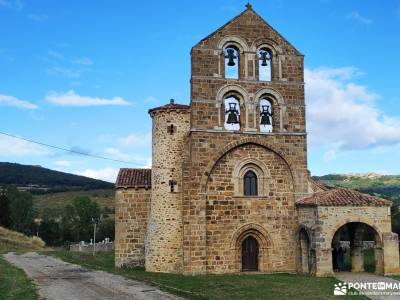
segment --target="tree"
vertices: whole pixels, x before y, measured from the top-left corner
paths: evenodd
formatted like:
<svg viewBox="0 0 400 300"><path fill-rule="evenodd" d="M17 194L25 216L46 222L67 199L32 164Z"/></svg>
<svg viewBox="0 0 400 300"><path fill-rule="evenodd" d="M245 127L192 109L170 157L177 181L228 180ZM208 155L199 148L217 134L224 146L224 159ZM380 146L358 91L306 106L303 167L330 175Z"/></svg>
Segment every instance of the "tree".
<svg viewBox="0 0 400 300"><path fill-rule="evenodd" d="M92 218L100 218L100 208L96 202L87 197L77 197L71 202L73 203L66 206L62 220L64 232L64 240L69 234L73 241L89 240L91 236L92 230Z"/></svg>
<svg viewBox="0 0 400 300"><path fill-rule="evenodd" d="M7 188L6 194L9 200L10 206L10 217L11 225L10 227L14 230L27 234L31 234L32 230L35 213L33 205L32 195L27 192L19 192L15 186L11 186Z"/></svg>
<svg viewBox="0 0 400 300"><path fill-rule="evenodd" d="M10 206L9 199L7 196L6 189L5 187L1 187L0 194L0 226L2 226L7 228L11 225L10 214Z"/></svg>
<svg viewBox="0 0 400 300"><path fill-rule="evenodd" d="M114 240L115 236L115 223L114 219L104 219L100 224L97 237L95 239L100 241L105 239L106 238L110 238L110 240Z"/></svg>
<svg viewBox="0 0 400 300"><path fill-rule="evenodd" d="M400 208L397 204L392 210L393 210L391 214L392 227L392 231L400 235Z"/></svg>
<svg viewBox="0 0 400 300"><path fill-rule="evenodd" d="M54 209L45 208L43 212L42 219L39 228L39 234L42 239L49 245L56 246L62 244L62 233L60 224L58 216Z"/></svg>

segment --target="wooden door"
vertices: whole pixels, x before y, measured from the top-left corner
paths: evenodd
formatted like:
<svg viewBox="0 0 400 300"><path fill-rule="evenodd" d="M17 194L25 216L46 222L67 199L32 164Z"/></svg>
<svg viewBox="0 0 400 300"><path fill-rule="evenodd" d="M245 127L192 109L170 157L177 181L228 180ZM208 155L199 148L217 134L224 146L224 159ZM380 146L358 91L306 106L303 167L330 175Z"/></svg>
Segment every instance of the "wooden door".
<svg viewBox="0 0 400 300"><path fill-rule="evenodd" d="M249 235L242 243L242 271L258 271L258 260L259 248L257 240L253 237Z"/></svg>

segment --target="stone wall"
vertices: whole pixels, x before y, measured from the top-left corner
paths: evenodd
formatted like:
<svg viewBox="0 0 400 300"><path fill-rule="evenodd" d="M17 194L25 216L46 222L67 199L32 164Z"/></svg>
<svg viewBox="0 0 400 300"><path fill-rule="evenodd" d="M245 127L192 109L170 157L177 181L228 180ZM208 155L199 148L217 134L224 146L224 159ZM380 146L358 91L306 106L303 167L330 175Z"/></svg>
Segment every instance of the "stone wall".
<svg viewBox="0 0 400 300"><path fill-rule="evenodd" d="M307 228L315 235L311 238L314 242L312 247L315 249L317 258L316 265L316 276L329 276L333 274L332 265L332 241L337 230L345 224L356 222L363 223L372 227L379 237L379 247L385 249L384 235L391 232L390 207L384 207L368 206L364 207L352 206L323 206L319 207L302 207L298 209L299 222ZM385 256L385 264L389 262L389 258ZM312 214L315 217L311 218Z"/></svg>
<svg viewBox="0 0 400 300"><path fill-rule="evenodd" d="M189 131L189 111L183 111L155 110L151 114L153 120L152 169L152 186L151 209L149 221L147 228L146 247L146 270L156 272L171 272L175 273L182 272L182 237L183 233L182 216L182 202L181 193L183 184L182 179L182 162L184 141ZM173 191L171 191L171 183L173 183ZM173 125L173 131L171 132L171 125Z"/></svg>
<svg viewBox="0 0 400 300"><path fill-rule="evenodd" d="M93 252L94 248L94 247L93 243L87 243L81 242L81 243L70 245L70 251L79 252ZM114 242L103 242L105 241L96 243L95 248L95 252L109 252L114 251Z"/></svg>
<svg viewBox="0 0 400 300"><path fill-rule="evenodd" d="M185 186L183 202L185 273L206 273L208 249L206 244L208 232L206 227L207 205L207 185L210 180L218 180L220 173L212 174L215 167L226 154L247 145L257 145L257 149L263 148L266 154L261 160L270 167L271 176L268 180L275 182L282 179L287 185L288 179L279 177L280 164L285 163L287 175L291 178L293 187L286 191L288 193L285 200L277 200L273 206L279 207L286 206L288 210L282 217L286 220L289 216L293 217L283 230L294 234L293 222L298 222L295 213L295 209L291 201L301 198L308 194L307 176L307 164L305 152L305 136L291 135L249 135L230 133L191 132L188 154L185 160L184 176ZM292 262L287 261L285 266L276 267L276 269L292 269ZM238 212L232 211L231 215L226 215L225 218L230 218L234 225L237 220L233 219ZM282 224L282 218L277 220L270 220L268 224ZM252 209L257 209L255 200L249 204ZM290 247L294 245L288 239L284 238L288 242L285 246ZM224 181L228 184L227 174L223 173ZM239 160L249 158L248 154L244 154ZM278 164L270 165L270 157L274 158L273 162ZM237 206L229 204L224 209ZM249 201L240 199L236 201ZM274 238L282 239L276 235ZM223 268L219 266L218 272ZM279 212L275 210L274 214Z"/></svg>
<svg viewBox="0 0 400 300"><path fill-rule="evenodd" d="M212 129L221 128L223 123L222 102L223 93L233 90L237 91L242 97L240 102L242 123L241 131L258 131L257 126L254 122L258 117L259 113L257 104L261 96L268 93L274 101L274 123L278 126L274 127L274 131L295 132L305 132L304 82L303 65L303 56L270 26L255 14L253 10L249 9L231 22L203 40L193 48L191 53L192 63L191 93L192 129ZM239 80L226 79L224 75L224 47L230 44L239 47ZM272 52L272 77L272 81L258 81L258 48L266 45Z"/></svg>
<svg viewBox="0 0 400 300"><path fill-rule="evenodd" d="M139 188L129 188L125 189L121 188L116 190L115 201L115 263L117 267L126 266L144 266L145 260L145 240L146 230L150 206L151 189Z"/></svg>
<svg viewBox="0 0 400 300"><path fill-rule="evenodd" d="M191 54L192 64L191 91L191 128L185 153L183 175L185 184L183 193L184 255L184 273L193 274L212 272L216 273L238 271L236 246L228 246L232 238L240 238L240 234L234 235L235 231L251 219L255 219L257 229L249 228L264 246L269 254L261 263L264 271L295 270L294 254L290 248L294 248L294 225L297 220L295 215L294 200L308 195L303 64L303 56L270 26L263 21L250 7L243 13L193 47ZM232 170L223 161L235 153L236 149L246 149L252 154L252 149L257 149L262 161L267 164L272 175L267 179L276 183L277 194L261 199L232 198L232 178L228 179ZM235 132L224 130L224 113L223 101L226 93L235 93L240 101L240 130ZM266 134L259 132L259 101L265 94L273 101L273 132ZM228 45L233 45L239 49L239 79L226 79L224 73L224 47ZM272 81L258 81L258 49L265 46L272 51ZM250 156L243 150L242 157L231 158L230 164ZM225 190L218 190L212 180L221 185ZM266 216L262 217L259 210L267 212ZM280 207L284 213L278 217ZM286 254L288 259L281 259ZM283 161L286 167L282 169ZM210 196L215 198L209 201Z"/></svg>
<svg viewBox="0 0 400 300"><path fill-rule="evenodd" d="M241 272L241 241L247 236L247 232L259 240L260 250L260 272L295 272L294 233L297 224L294 212L293 180L288 166L283 159L273 152L260 146L248 144L236 148L224 155L215 165L210 173L207 185L206 225L207 273ZM259 184L265 176L265 189L261 195L261 185L258 186L259 196L244 196L235 191L235 168L253 168L258 160L261 167L257 174ZM251 160L242 166L241 162L247 158Z"/></svg>

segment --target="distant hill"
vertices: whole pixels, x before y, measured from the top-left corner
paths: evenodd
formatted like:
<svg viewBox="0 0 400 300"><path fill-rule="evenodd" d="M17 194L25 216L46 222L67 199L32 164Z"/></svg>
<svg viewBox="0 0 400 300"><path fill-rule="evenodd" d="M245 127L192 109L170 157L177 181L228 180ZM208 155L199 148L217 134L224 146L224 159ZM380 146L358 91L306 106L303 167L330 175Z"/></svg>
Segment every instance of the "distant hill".
<svg viewBox="0 0 400 300"><path fill-rule="evenodd" d="M320 181L332 186L336 186L348 188L356 190L365 193L378 196L392 200L398 204L400 204L400 175L382 175L374 173L368 173L366 174L333 174L321 176L314 176L313 178Z"/></svg>
<svg viewBox="0 0 400 300"><path fill-rule="evenodd" d="M88 190L99 189L110 189L114 187L114 184L107 182L86 177L52 170L38 166L26 165L4 162L0 162L0 185L10 185L8 184L16 185L21 190L27 190L33 193L38 194L52 192L54 192Z"/></svg>

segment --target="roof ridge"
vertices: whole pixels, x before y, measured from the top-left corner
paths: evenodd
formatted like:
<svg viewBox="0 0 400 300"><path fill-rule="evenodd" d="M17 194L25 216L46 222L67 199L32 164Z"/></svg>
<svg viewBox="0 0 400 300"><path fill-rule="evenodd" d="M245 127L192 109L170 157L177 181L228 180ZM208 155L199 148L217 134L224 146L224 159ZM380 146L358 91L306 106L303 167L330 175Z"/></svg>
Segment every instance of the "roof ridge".
<svg viewBox="0 0 400 300"><path fill-rule="evenodd" d="M175 103L175 102L172 98L169 103L159 106L149 109L148 111L149 115L158 110L171 110L182 111L186 111L190 110L190 105L182 104Z"/></svg>
<svg viewBox="0 0 400 300"><path fill-rule="evenodd" d="M296 205L319 206L390 206L392 202L388 200L372 195L348 188L342 187L336 187L331 189L322 191L318 191L311 195L300 199L296 201Z"/></svg>
<svg viewBox="0 0 400 300"><path fill-rule="evenodd" d="M237 19L245 13L250 10L255 11L251 8L246 8L246 9L242 11L239 15L236 15L236 16L232 18L221 26L219 27L215 30L202 39L192 47L192 49L199 45L201 43L209 38L215 34L219 31L221 30L229 24L236 20Z"/></svg>
<svg viewBox="0 0 400 300"><path fill-rule="evenodd" d="M253 9L251 5L246 5L246 9L244 10L238 15L232 18L221 26L219 27L215 30L202 39L192 47L192 49L196 47L209 38L221 30L234 21L239 18L243 15L248 12L252 12L257 17L266 25L271 28L271 30L295 50L296 54L298 55L305 56L300 51L270 24Z"/></svg>

